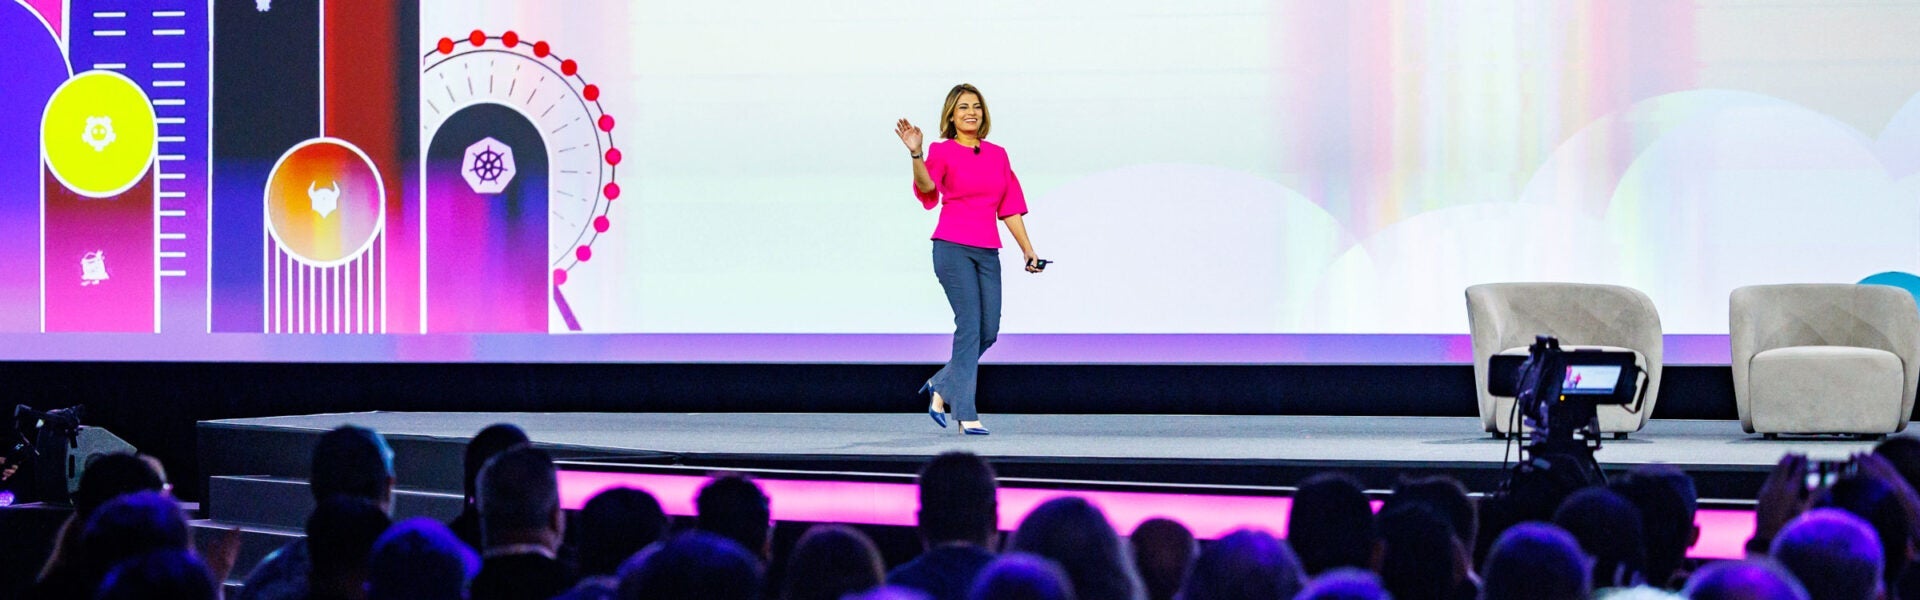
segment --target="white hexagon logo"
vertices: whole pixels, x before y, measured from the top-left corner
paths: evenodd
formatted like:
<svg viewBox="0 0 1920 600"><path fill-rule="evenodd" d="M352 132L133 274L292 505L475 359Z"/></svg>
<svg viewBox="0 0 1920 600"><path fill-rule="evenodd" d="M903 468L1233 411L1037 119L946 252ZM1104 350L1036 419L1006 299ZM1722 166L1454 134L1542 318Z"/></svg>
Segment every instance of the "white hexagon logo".
<svg viewBox="0 0 1920 600"><path fill-rule="evenodd" d="M466 149L462 165L462 175L473 190L479 194L497 194L502 192L511 181L515 173L515 166L511 148L490 136L471 145Z"/></svg>

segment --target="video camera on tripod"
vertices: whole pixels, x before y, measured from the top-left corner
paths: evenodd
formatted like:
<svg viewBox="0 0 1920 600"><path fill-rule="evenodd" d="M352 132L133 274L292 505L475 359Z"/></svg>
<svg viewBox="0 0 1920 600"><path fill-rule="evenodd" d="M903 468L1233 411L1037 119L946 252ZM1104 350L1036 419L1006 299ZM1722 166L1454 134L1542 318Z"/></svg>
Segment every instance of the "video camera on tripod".
<svg viewBox="0 0 1920 600"><path fill-rule="evenodd" d="M1598 349L1563 350L1557 337L1538 335L1526 356L1500 355L1490 360L1488 390L1496 395L1516 398L1509 424L1516 437L1524 430L1528 441L1521 447L1519 465L1513 474L1516 480L1531 470L1550 468L1573 469L1577 472L1561 472L1555 478L1571 482L1576 479L1588 485L1605 483L1605 478L1593 454L1602 445L1596 409L1600 405L1632 405L1628 412L1637 412L1645 396L1641 386L1644 376L1634 352Z"/></svg>
<svg viewBox="0 0 1920 600"><path fill-rule="evenodd" d="M31 501L68 502L91 458L104 454L136 451L134 447L102 428L82 425L85 409L81 406L44 411L36 410L26 405L17 405L9 427L0 432L0 493L13 494L12 501Z"/></svg>

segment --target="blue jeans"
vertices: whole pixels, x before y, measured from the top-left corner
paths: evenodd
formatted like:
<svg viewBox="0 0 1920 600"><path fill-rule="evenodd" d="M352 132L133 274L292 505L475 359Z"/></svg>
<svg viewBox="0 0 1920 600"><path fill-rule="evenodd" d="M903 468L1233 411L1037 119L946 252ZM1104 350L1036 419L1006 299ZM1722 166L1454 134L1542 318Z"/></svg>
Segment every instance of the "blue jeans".
<svg viewBox="0 0 1920 600"><path fill-rule="evenodd" d="M998 250L968 246L934 239L932 253L935 273L945 292L954 313L955 330L950 361L930 380L958 421L978 421L975 399L979 358L996 340L1001 314L1001 286Z"/></svg>

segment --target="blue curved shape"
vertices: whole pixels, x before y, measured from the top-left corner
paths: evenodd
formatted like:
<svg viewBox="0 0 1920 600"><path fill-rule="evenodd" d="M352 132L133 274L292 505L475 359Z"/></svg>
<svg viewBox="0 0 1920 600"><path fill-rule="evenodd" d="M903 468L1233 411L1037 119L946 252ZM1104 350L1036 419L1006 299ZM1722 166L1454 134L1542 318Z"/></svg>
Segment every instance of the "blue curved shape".
<svg viewBox="0 0 1920 600"><path fill-rule="evenodd" d="M1915 296L1917 303L1920 303L1920 275L1903 272L1893 271L1875 274L1862 279L1859 283L1865 285L1885 285L1902 288Z"/></svg>

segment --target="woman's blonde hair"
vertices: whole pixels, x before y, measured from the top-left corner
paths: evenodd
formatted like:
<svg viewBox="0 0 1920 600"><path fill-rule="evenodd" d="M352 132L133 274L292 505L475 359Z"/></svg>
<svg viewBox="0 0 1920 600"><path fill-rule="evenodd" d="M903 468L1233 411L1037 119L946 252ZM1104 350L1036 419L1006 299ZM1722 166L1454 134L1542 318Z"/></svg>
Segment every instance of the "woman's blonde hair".
<svg viewBox="0 0 1920 600"><path fill-rule="evenodd" d="M957 136L957 128L952 121L953 116L962 95L966 93L972 93L979 99L981 114L980 123L976 134L977 138L983 139L987 136L990 126L991 119L984 97L976 87L966 82L955 86L948 92L940 118L942 139L951 139Z"/></svg>

